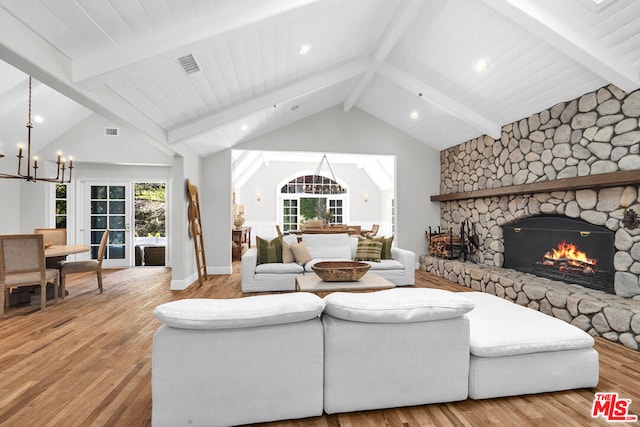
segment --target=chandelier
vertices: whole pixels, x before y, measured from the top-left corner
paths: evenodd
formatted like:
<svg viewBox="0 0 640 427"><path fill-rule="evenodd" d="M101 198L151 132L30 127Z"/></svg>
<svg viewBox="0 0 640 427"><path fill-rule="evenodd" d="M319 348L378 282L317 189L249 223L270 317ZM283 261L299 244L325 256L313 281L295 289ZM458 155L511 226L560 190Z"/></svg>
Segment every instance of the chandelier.
<svg viewBox="0 0 640 427"><path fill-rule="evenodd" d="M57 155L57 173L56 177L39 177L37 174L39 168L37 156L31 157L31 131L33 127L31 120L32 104L32 77L29 75L28 118L26 126L28 130L26 164L26 173L23 173L22 167L23 151L23 144L19 145L17 157L18 159L17 174L9 174L0 172L0 178L7 179L23 179L32 182L38 182L67 183L71 182L71 178L73 166L73 160L70 156L68 166L66 164L66 159L61 157L61 151ZM65 177L65 173L68 168L68 177ZM0 158L5 157L0 152Z"/></svg>
<svg viewBox="0 0 640 427"><path fill-rule="evenodd" d="M318 194L324 194L343 193L344 189L337 182L335 175L325 153L323 156L313 176L313 183L305 188L305 193ZM321 174L322 167L325 161L331 175L332 181L329 183L325 183Z"/></svg>

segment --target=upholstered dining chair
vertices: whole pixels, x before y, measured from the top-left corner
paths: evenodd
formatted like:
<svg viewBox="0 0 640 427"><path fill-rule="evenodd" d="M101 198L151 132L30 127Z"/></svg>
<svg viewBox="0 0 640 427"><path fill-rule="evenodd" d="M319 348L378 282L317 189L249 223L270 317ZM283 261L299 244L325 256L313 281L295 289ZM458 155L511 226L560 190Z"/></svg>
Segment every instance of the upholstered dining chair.
<svg viewBox="0 0 640 427"><path fill-rule="evenodd" d="M31 234L27 235L0 235L0 284L1 288L0 299L0 315L4 314L5 305L9 304L9 289L24 286L40 285L40 308L44 311L46 303L46 289L47 283L53 281L54 285L54 302L57 302L59 279L59 272L55 269L47 269L45 263L44 242L42 234Z"/></svg>
<svg viewBox="0 0 640 427"><path fill-rule="evenodd" d="M35 234L42 234L44 237L44 241L45 245L49 244L56 245L67 245L67 232L66 228L37 228L33 230Z"/></svg>
<svg viewBox="0 0 640 427"><path fill-rule="evenodd" d="M34 228L34 234L42 234L43 236L45 248L51 245L67 245L67 232L66 228ZM67 258L63 256L61 257L50 257L46 258L46 268L54 268L60 270L62 262Z"/></svg>
<svg viewBox="0 0 640 427"><path fill-rule="evenodd" d="M98 285L101 294L103 292L102 277L102 264L109 236L109 229L106 229L103 234L99 245L97 259L73 261L66 261L61 264L60 275L61 273L61 288L62 298L64 298L66 294L66 275L70 274L86 272L96 272Z"/></svg>

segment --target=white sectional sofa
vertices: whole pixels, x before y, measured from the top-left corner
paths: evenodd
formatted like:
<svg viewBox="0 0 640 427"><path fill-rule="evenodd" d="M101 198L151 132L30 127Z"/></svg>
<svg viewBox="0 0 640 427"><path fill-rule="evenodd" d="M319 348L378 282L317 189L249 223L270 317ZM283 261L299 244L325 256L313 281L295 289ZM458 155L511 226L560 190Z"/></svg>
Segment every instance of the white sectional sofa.
<svg viewBox="0 0 640 427"><path fill-rule="evenodd" d="M487 294L475 293L454 293L436 289L396 288L372 293L331 293L323 299L311 293L290 293L221 300L196 299L175 301L155 307L154 316L163 323L154 336L152 374L153 426L222 426L311 417L331 413L426 404L430 403L537 393L595 386L598 382L598 353L592 348L593 339L581 330L560 320Z"/></svg>
<svg viewBox="0 0 640 427"><path fill-rule="evenodd" d="M295 291L295 276L302 274L314 274L311 266L320 261L339 260L354 260L358 243L358 237L352 237L347 234L302 234L302 240L313 259L301 266L295 262L258 264L258 256L256 248L252 248L246 251L242 258L242 291L246 293L255 292L284 291ZM384 259L379 262L368 262L371 266L370 272L374 272L398 286L414 285L415 279L416 258L414 252L394 247L391 251L392 259ZM290 243L297 243L297 236L284 236L284 241Z"/></svg>

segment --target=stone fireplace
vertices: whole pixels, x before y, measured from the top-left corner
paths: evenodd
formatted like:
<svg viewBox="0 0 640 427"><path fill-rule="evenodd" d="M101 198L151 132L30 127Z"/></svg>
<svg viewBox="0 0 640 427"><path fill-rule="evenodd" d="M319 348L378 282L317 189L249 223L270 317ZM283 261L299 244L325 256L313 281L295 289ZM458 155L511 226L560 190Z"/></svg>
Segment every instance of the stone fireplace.
<svg viewBox="0 0 640 427"><path fill-rule="evenodd" d="M495 140L487 136L476 138L441 152L441 172L440 195L431 198L440 202L441 228L459 231L461 221L474 221L480 242L473 265L424 258L421 262L422 268L479 290L491 292L563 319L593 333L636 349L640 340L640 230L624 222L626 211L640 212L640 90L627 95L612 84L571 101L564 102L522 120L503 126L501 139ZM537 274L504 270L512 260L508 251L509 225L540 216L553 216L578 220L593 233L598 230L605 233L610 254L592 255L606 273L599 290L590 290L587 283L576 285L577 280L566 281L550 278L539 279ZM514 282L514 276L536 286L528 286ZM597 177L612 177L611 181L602 184ZM615 176L623 173L627 179L616 181ZM614 301L621 301L615 310L610 309ZM570 180L570 186L555 185ZM580 308L581 299L590 301ZM464 271L475 276L463 277ZM593 186L581 185L589 181ZM501 270L509 272L503 277Z"/></svg>
<svg viewBox="0 0 640 427"><path fill-rule="evenodd" d="M504 267L568 283L573 283L614 294L614 233L606 228L593 225L580 219L556 215L539 215L510 223L503 227L505 249L504 254Z"/></svg>
<svg viewBox="0 0 640 427"><path fill-rule="evenodd" d="M610 85L571 101L558 104L544 111L503 127L501 139L497 140L485 136L471 140L441 152L441 195L468 192L470 198L440 202L441 227L457 230L461 220L467 218L476 222L482 243L478 256L479 263L497 266L504 266L504 240L502 226L514 221L542 214L559 215L581 219L590 224L603 227L614 233L614 293L624 297L640 296L640 228L628 228L621 224L627 208L640 214L640 90L627 95L615 86ZM529 184L612 173L618 171L638 171L637 180L633 185L546 192L474 198L474 193L490 189L517 187Z"/></svg>

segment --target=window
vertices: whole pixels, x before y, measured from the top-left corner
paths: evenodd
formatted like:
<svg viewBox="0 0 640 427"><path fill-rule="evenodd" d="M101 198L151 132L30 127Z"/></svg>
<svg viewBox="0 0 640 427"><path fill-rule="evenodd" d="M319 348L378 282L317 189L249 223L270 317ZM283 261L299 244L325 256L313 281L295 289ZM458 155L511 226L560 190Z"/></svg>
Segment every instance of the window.
<svg viewBox="0 0 640 427"><path fill-rule="evenodd" d="M329 202L329 206L328 210L332 213L331 220L331 224L344 224L343 217L343 200L339 199L334 200L330 199Z"/></svg>
<svg viewBox="0 0 640 427"><path fill-rule="evenodd" d="M343 224L347 219L346 210L348 198L347 189L333 179L318 175L302 175L291 180L280 187L281 201L280 205L283 231L299 229L299 222L314 219L322 219L326 211L331 213L330 224Z"/></svg>
<svg viewBox="0 0 640 427"><path fill-rule="evenodd" d="M67 192L68 188L66 184L56 184L55 195L55 228L67 228Z"/></svg>
<svg viewBox="0 0 640 427"><path fill-rule="evenodd" d="M283 218L282 216L283 231L286 232L292 230L296 230L298 227L298 199L284 199L283 202Z"/></svg>
<svg viewBox="0 0 640 427"><path fill-rule="evenodd" d="M281 188L281 193L298 194L320 194L324 195L329 194L346 194L346 189L332 179L319 175L306 175L304 176L300 176L290 181Z"/></svg>

